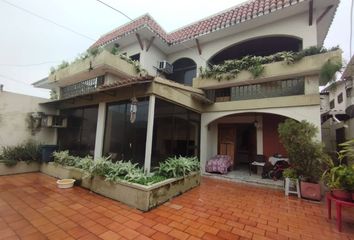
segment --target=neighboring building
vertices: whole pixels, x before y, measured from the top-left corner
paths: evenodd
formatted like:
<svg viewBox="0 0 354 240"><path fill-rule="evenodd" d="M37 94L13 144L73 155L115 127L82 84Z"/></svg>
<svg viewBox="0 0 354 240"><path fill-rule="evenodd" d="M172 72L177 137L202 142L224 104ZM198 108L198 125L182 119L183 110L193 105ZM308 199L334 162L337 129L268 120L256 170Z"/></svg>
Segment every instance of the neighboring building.
<svg viewBox="0 0 354 240"><path fill-rule="evenodd" d="M333 152L338 150L338 144L345 142L347 140L354 139L354 92L353 88L354 80L354 56L348 64L339 81L333 83L321 91L321 111L322 133L322 139L328 152Z"/></svg>
<svg viewBox="0 0 354 240"><path fill-rule="evenodd" d="M320 129L319 73L322 66L329 59L341 59L340 51L333 52L307 57L297 63L289 65L280 62L268 64L263 75L254 78L247 72L242 72L234 79L228 80L204 79L198 78L199 68L211 64L217 64L229 59L238 59L248 55L266 56L282 51L298 51L311 46L322 46L338 5L338 0L305 1L301 0L258 0L247 2L191 24L167 34L149 15L145 15L122 26L101 37L91 48L101 47L107 50L97 55L71 65L34 84L37 87L54 89L59 93L59 100L43 104L60 110L60 114L68 117L68 127L58 129L58 143L60 147L82 155L89 153L97 157L110 154L117 159L132 160L149 170L167 157L175 155L191 156L196 155L200 157L202 170L204 170L206 160L219 153L231 155L236 167L246 160L257 154L262 154L268 157L276 153L287 155L278 137L278 124L288 118L309 121ZM140 62L141 66L153 77L144 77L136 73L133 66L108 51L117 47L125 55ZM129 110L137 105L136 115ZM137 98L137 102L130 100Z"/></svg>
<svg viewBox="0 0 354 240"><path fill-rule="evenodd" d="M40 125L36 121L38 114L46 112L47 114L56 112L47 107L39 105L41 103L47 100L47 99L14 93L4 91L0 91L0 154L2 149L2 147L18 145L30 140L36 141L40 143L52 144L56 143L55 129L35 127Z"/></svg>

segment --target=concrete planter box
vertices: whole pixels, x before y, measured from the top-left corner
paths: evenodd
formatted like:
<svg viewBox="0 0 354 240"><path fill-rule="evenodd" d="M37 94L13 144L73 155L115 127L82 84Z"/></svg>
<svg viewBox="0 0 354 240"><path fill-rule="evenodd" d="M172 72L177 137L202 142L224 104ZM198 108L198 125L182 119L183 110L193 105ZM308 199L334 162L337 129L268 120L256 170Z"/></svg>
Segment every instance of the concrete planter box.
<svg viewBox="0 0 354 240"><path fill-rule="evenodd" d="M28 162L19 161L16 165L12 166L8 166L4 163L0 163L0 176L5 175L17 174L33 172L38 172L40 169L40 164L36 162L32 162L26 163Z"/></svg>
<svg viewBox="0 0 354 240"><path fill-rule="evenodd" d="M132 183L125 182L113 183L105 181L102 177L95 176L92 181L91 190L94 192L121 202L143 211L147 211L167 201L172 198L185 192L199 185L200 183L200 173L192 173L184 178L182 177L180 178L170 179L148 186Z"/></svg>
<svg viewBox="0 0 354 240"><path fill-rule="evenodd" d="M263 65L264 67L264 71L260 77L254 78L250 72L246 71L242 71L238 74L236 78L228 80L221 80L219 81L215 79L201 78L195 78L193 81L193 87L203 89L214 89L223 88L241 85L254 84L263 82L279 80L284 79L301 76L314 75L318 75L322 67L328 60L335 61L341 61L341 49L336 51L328 52L323 54L319 54L305 57L299 61L293 64L288 65L284 62L277 62Z"/></svg>
<svg viewBox="0 0 354 240"><path fill-rule="evenodd" d="M64 68L59 70L52 74L48 77L48 81L51 82L58 81L57 85L58 84L61 86L72 83L82 80L89 79L103 74L109 72L122 77L134 76L138 75L135 70L132 64L129 63L124 60L120 59L120 57L112 54L105 50L94 57L88 57L87 59L75 62Z"/></svg>
<svg viewBox="0 0 354 240"><path fill-rule="evenodd" d="M73 179L81 181L80 187L81 186L85 188L90 189L91 185L91 177L85 177L85 172L82 170L77 168L58 165L54 164L53 162L48 162L50 163L43 163L40 168L40 171L50 176L61 179Z"/></svg>

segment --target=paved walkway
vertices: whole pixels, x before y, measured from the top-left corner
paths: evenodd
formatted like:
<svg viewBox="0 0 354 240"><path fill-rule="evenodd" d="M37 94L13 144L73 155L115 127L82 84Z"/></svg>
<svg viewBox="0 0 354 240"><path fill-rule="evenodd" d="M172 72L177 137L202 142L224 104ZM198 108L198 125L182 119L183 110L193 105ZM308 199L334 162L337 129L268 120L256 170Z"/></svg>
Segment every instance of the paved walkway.
<svg viewBox="0 0 354 240"><path fill-rule="evenodd" d="M204 178L200 187L194 189L147 213L143 213L118 202L103 197L78 187L71 189L62 190L56 188L55 179L40 173L34 173L0 177L0 239L83 239L87 240L96 239L154 239L158 240L171 239L261 239L354 239L354 212L344 214L343 233L337 233L334 220L328 221L324 204L311 203L292 197L288 198L284 197L283 192L278 190L258 188L254 186Z"/></svg>

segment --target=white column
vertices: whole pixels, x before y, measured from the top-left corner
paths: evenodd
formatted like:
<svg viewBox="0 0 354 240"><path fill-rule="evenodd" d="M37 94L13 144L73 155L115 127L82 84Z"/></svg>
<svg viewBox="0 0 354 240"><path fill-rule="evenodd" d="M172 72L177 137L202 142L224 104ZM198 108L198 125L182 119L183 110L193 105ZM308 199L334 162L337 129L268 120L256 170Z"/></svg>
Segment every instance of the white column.
<svg viewBox="0 0 354 240"><path fill-rule="evenodd" d="M94 155L94 159L98 159L98 158L102 157L103 153L104 136L105 128L106 107L106 103L104 102L100 102L98 108L98 114L96 131L95 146Z"/></svg>
<svg viewBox="0 0 354 240"><path fill-rule="evenodd" d="M208 127L203 124L203 121L201 121L200 138L200 168L202 173L205 173L205 165L207 160L208 152L208 137L207 139L208 131Z"/></svg>
<svg viewBox="0 0 354 240"><path fill-rule="evenodd" d="M260 115L258 116L257 117L258 126L256 129L257 147L257 154L262 155L263 155L263 117L264 116Z"/></svg>
<svg viewBox="0 0 354 240"><path fill-rule="evenodd" d="M144 170L148 173L150 172L151 164L151 158L152 148L154 120L155 104L155 96L153 95L152 94L149 98L148 116L147 127L146 144L145 151L145 155Z"/></svg>

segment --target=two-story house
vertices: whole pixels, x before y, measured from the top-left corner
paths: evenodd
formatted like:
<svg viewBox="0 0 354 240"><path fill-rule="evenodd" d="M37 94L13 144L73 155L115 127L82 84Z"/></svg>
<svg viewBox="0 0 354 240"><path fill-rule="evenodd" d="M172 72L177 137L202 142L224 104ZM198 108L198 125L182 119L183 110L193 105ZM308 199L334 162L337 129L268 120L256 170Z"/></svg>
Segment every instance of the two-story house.
<svg viewBox="0 0 354 240"><path fill-rule="evenodd" d="M353 88L354 80L354 57L352 57L348 64L339 81L334 82L321 91L321 110L322 132L322 140L328 152L333 152L338 150L338 144L345 142L347 140L354 139L354 92Z"/></svg>
<svg viewBox="0 0 354 240"><path fill-rule="evenodd" d="M286 51L299 52L312 46L322 46L338 5L339 0L251 0L168 33L148 14L142 16L102 36L89 50L101 49L105 50L86 57L52 73L46 79L36 82L34 86L57 90L59 100L43 103L56 108L61 116L67 117L67 126L56 130L59 147L81 155L89 153L97 157L109 154L116 159L131 160L138 163L148 171L167 157L176 155L189 156L199 156L203 172L207 160L218 153L230 155L236 168L256 154L261 154L267 158L277 153L286 155L277 133L278 124L287 118L310 121L321 130L320 112L319 75L321 68L326 61L341 60L340 50L313 55L309 54L292 64L268 57L269 61L256 76L247 71L241 71L228 79L203 76L205 68L221 64L226 60L241 59L248 55L264 57ZM143 75L137 65L128 59L139 61L141 67L147 71L149 75Z"/></svg>

